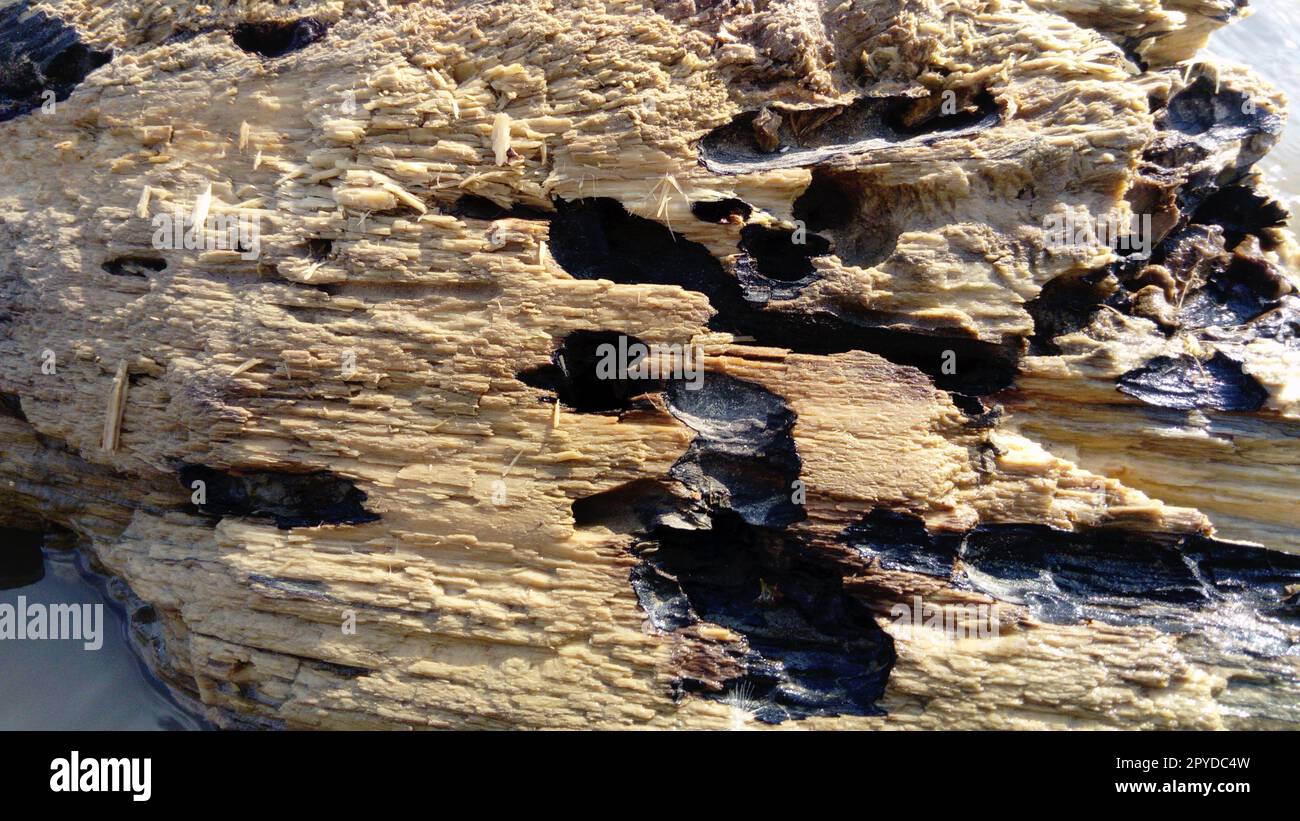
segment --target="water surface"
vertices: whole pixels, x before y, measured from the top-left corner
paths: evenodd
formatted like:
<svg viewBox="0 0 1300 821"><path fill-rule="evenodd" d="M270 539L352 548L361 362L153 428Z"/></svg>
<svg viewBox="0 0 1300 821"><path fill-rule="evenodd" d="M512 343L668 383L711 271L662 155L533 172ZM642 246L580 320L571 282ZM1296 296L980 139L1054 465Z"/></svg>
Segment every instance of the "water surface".
<svg viewBox="0 0 1300 821"><path fill-rule="evenodd" d="M1300 128L1296 127L1300 112L1300 0L1251 0L1252 15L1227 26L1213 35L1207 52L1228 61L1248 65L1269 82L1287 95L1292 111L1283 138L1260 163L1268 181L1283 195L1279 198L1294 211L1300 208Z"/></svg>
<svg viewBox="0 0 1300 821"><path fill-rule="evenodd" d="M32 548L19 542L22 534L0 530L0 552L24 554L22 575L9 575L10 582L23 582L44 571L40 580L0 591L0 603L17 607L20 595L29 604L102 605L102 619L99 624L100 648L91 650L80 640L26 639L0 639L0 730L122 730L201 729L208 725L182 707L148 671L130 643L125 610L108 594L105 580L88 572L74 551ZM34 572L28 573L36 556L41 560ZM10 571L17 564L11 560L5 563Z"/></svg>

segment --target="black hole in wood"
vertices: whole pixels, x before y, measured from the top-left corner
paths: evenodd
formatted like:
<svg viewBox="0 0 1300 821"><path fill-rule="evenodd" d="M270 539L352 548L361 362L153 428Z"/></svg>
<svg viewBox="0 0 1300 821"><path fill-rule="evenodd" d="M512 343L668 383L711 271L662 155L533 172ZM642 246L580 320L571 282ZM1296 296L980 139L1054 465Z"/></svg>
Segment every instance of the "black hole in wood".
<svg viewBox="0 0 1300 821"><path fill-rule="evenodd" d="M801 353L825 354L855 350L870 351L898 363L913 366L930 375L939 387L975 395L991 393L1011 385L1017 372L1021 345L1019 339L1004 343L985 342L965 337L943 336L904 331L873 324L873 317L819 311L802 314L763 310L763 301L752 299L753 287L728 274L707 248L673 232L656 222L629 214L617 201L605 197L570 201L558 200L550 228L551 255L571 275L580 279L608 279L615 282L672 285L704 293L718 313L709 323L714 329L752 336L759 345L782 347ZM958 358L956 374L943 373L944 352L952 349Z"/></svg>
<svg viewBox="0 0 1300 821"><path fill-rule="evenodd" d="M1246 186L1234 185L1221 188L1201 202L1190 220L1194 224L1217 224L1224 229L1225 247L1233 250L1248 234L1260 237L1262 247L1267 251L1276 244L1264 229L1282 227L1289 219L1289 213L1283 205Z"/></svg>
<svg viewBox="0 0 1300 821"><path fill-rule="evenodd" d="M26 422L27 418L22 408L20 395L0 392L0 409L9 415Z"/></svg>
<svg viewBox="0 0 1300 821"><path fill-rule="evenodd" d="M690 663L683 664L677 681L680 689L732 700L734 707L765 723L821 715L883 715L877 705L896 659L893 642L878 626L868 607L844 590L842 568L820 560L784 534L746 524L738 515L722 512L714 516L712 530L657 529L652 535L656 549L643 555L641 564L632 571L632 585L642 606L657 629L673 630L703 622L720 625L746 637L744 649L726 649L733 675L720 682L695 674ZM734 693L745 692L745 703L735 704Z"/></svg>
<svg viewBox="0 0 1300 821"><path fill-rule="evenodd" d="M703 201L696 201L691 204L691 212L699 220L712 223L727 223L739 218L740 223L746 221L752 213L752 207L738 198L726 198L721 200Z"/></svg>
<svg viewBox="0 0 1300 821"><path fill-rule="evenodd" d="M883 120L896 134L907 137L929 135L947 131L958 131L973 128L997 115L997 104L987 91L980 91L968 102L950 113L944 113L943 95L915 100L904 98L891 101Z"/></svg>
<svg viewBox="0 0 1300 821"><path fill-rule="evenodd" d="M943 96L919 100L911 97L862 98L847 106L805 110L744 111L728 123L712 130L700 142L699 153L702 163L714 173L737 174L776 168L812 167L841 155L863 154L904 144L928 147L946 139L971 135L999 124L1001 117L994 99L986 91L964 92L960 98L951 98L957 109L951 114L944 114Z"/></svg>
<svg viewBox="0 0 1300 821"><path fill-rule="evenodd" d="M166 260L159 258L131 257L117 257L104 262L101 267L105 272L115 276L126 276L146 278L149 272L160 272L166 269L167 265Z"/></svg>
<svg viewBox="0 0 1300 821"><path fill-rule="evenodd" d="M532 387L554 391L562 403L579 412L604 412L627 408L634 397L663 389L664 380L635 378L628 373L646 356L646 346L638 338L615 332L579 330L567 335L552 357L552 364L522 372L518 378Z"/></svg>
<svg viewBox="0 0 1300 821"><path fill-rule="evenodd" d="M328 524L360 524L377 520L379 516L363 508L366 494L355 487L353 482L326 471L299 474L262 471L226 472L200 465L183 465L179 473L180 482L193 499L201 492L198 509L205 514L272 518L280 529Z"/></svg>
<svg viewBox="0 0 1300 821"><path fill-rule="evenodd" d="M48 65L45 72L46 80L55 86L70 88L81 82L91 71L109 62L110 55L100 52L94 52L81 43L77 43L59 53Z"/></svg>
<svg viewBox="0 0 1300 821"><path fill-rule="evenodd" d="M508 218L535 219L549 219L550 215L545 212L526 206L517 205L511 208L501 206L489 199L478 195L463 195L445 210L448 214L462 218L483 220L487 221Z"/></svg>
<svg viewBox="0 0 1300 821"><path fill-rule="evenodd" d="M333 240L325 238L309 238L306 243L306 248L308 256L314 261L325 261L331 258L333 254Z"/></svg>
<svg viewBox="0 0 1300 821"><path fill-rule="evenodd" d="M316 18L309 17L290 21L267 21L238 24L230 34L236 45L246 52L255 53L268 58L276 58L299 50L320 40L326 35L328 25Z"/></svg>
<svg viewBox="0 0 1300 821"><path fill-rule="evenodd" d="M1076 331L1086 326L1095 312L1105 305L1121 309L1128 306L1128 293L1120 287L1108 268L1079 275L1065 275L1054 278L1044 285L1037 296L1024 305L1034 321L1035 332L1031 340L1031 353L1048 355L1060 353L1060 349L1053 340L1057 337Z"/></svg>
<svg viewBox="0 0 1300 821"><path fill-rule="evenodd" d="M769 279L785 282L797 282L812 276L815 269L810 259L830 253L830 242L823 237L798 231L755 225L748 225L742 229L739 246L754 262L758 272Z"/></svg>
<svg viewBox="0 0 1300 821"><path fill-rule="evenodd" d="M816 168L809 186L792 205L794 218L803 221L809 230L826 232L836 254L844 264L868 268L886 261L895 251L901 229L896 225L892 192L888 190L875 190L861 175Z"/></svg>
<svg viewBox="0 0 1300 821"><path fill-rule="evenodd" d="M583 528L604 526L618 533L645 532L652 528L657 517L677 507L674 496L663 482L653 479L638 479L603 492L575 500L571 505L576 527Z"/></svg>
<svg viewBox="0 0 1300 821"><path fill-rule="evenodd" d="M793 217L805 223L808 229L815 231L843 228L851 222L859 207L859 198L848 180L816 168L810 184L793 204Z"/></svg>

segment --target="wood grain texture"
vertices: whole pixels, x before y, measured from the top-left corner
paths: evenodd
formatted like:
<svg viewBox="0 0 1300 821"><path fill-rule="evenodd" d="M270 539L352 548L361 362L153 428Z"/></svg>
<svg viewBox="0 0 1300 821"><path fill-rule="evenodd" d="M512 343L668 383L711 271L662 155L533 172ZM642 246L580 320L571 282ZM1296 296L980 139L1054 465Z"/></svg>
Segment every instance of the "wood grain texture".
<svg viewBox="0 0 1300 821"><path fill-rule="evenodd" d="M0 524L65 526L158 617L137 627L153 668L222 725L272 727L994 728L1292 726L1296 725L1298 538L1291 501L1299 484L1295 243L1268 219L1269 190L1251 168L1279 136L1285 103L1246 69L1189 62L1234 4L1225 0L855 0L851 2L421 2L185 3L60 0L34 6L113 59L89 72L66 99L0 124L0 394ZM581 340L593 331L702 352L702 386L594 382ZM1098 246L1053 247L1044 225L1067 210L1091 218L1153 214L1155 255L1139 261ZM998 635L958 638L893 616L919 597L956 619L997 606ZM166 220L198 214L257 226L242 247L211 230L196 247L172 247Z"/></svg>

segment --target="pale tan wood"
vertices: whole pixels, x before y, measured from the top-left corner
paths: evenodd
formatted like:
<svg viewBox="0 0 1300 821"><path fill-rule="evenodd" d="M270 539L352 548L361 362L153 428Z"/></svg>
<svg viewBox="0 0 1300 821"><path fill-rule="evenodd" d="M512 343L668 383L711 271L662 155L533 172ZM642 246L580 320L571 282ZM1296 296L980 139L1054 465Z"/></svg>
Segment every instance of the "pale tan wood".
<svg viewBox="0 0 1300 821"><path fill-rule="evenodd" d="M680 286L574 278L557 260L548 222L517 212L491 221L453 213L462 196L551 212L554 198L609 197L734 266L741 223L697 220L691 204L737 197L754 208L748 224L789 229L814 172L805 166L716 174L700 162L699 140L743 112L780 103L789 112L851 104L863 91L900 96L985 87L1003 103L1001 126L930 146L910 142L836 160L836 168L879 199L898 236L889 260L861 265L832 253L814 260L819 279L777 310L867 312L887 324L1001 345L1035 332L1027 305L1049 281L1106 263L1106 252L1045 250L1041 220L1064 201L1098 215L1121 209L1156 128L1147 97L1183 88L1180 69L1217 23L1210 4L1102 2L1129 12L1115 19L1080 1L769 3L753 11L682 3L418 3L384 9L366 2L301 2L292 13L331 24L324 42L272 61L239 50L224 30L240 21L289 18L279 4L57 1L42 4L97 46L123 49L53 111L0 123L0 307L9 317L0 338L0 391L20 397L22 415L0 415L0 522L39 519L73 529L99 562L158 612L153 667L222 725L288 727L762 727L744 710L697 695L672 697L684 666L721 659L744 638L715 624L672 633L653 628L629 581L644 533L576 523L573 502L668 473L699 435L654 398L621 415L579 413L517 377L544 364L574 330L606 330L704 349L706 371L761 386L792 409L808 517L787 530L845 565L844 584L862 595L899 653L877 715L813 716L781 727L1221 727L1274 721L1230 701L1233 677L1270 676L1276 701L1295 700L1296 663L1200 655L1187 639L1144 626L1047 623L1009 602L1000 637L956 640L891 622L890 607L920 594L944 606L996 603L993 596L850 556L838 534L876 508L915 514L937 533L1010 523L1176 537L1214 533L1294 551L1296 365L1265 342L1241 353L1268 393L1251 436L1233 443L1197 441L1193 430L1156 430L1113 387L1115 377L1173 346L1144 318L1094 319L1104 333L1067 335L1062 355L1025 357L1002 420L976 427L927 375L868 352L796 353L709 328L709 298ZM262 516L199 516L181 466L294 475L327 470L360 488L378 521L280 529ZM151 218L179 211L259 220L261 253L153 248ZM130 256L165 258L166 271L142 278L106 274L103 263ZM1272 113L1283 103L1247 71L1221 73ZM1142 73L1114 43L1149 33ZM1269 258L1293 277L1290 240ZM44 348L57 353L57 373L40 370ZM315 259L307 240L330 240L330 253ZM1016 197L1030 183L1039 193L1029 206Z"/></svg>

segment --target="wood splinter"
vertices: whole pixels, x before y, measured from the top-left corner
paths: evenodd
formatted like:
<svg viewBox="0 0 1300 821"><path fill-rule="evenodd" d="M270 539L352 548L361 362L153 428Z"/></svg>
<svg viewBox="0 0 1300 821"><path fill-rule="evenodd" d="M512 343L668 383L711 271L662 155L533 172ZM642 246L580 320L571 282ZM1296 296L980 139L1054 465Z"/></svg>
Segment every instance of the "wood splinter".
<svg viewBox="0 0 1300 821"><path fill-rule="evenodd" d="M102 440L102 449L108 452L115 452L118 448L129 383L128 376L128 363L123 359L118 365L109 398Z"/></svg>

